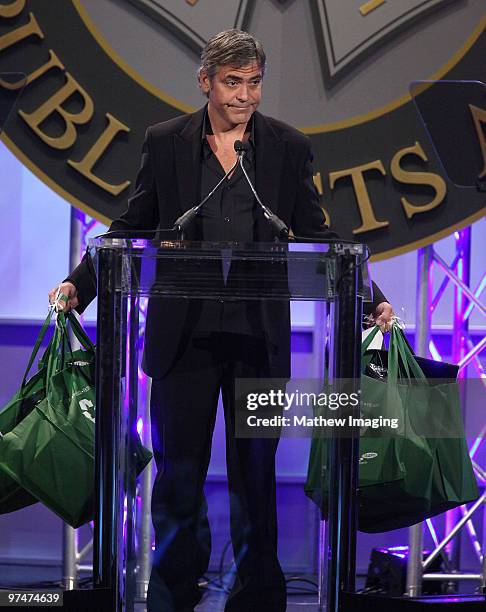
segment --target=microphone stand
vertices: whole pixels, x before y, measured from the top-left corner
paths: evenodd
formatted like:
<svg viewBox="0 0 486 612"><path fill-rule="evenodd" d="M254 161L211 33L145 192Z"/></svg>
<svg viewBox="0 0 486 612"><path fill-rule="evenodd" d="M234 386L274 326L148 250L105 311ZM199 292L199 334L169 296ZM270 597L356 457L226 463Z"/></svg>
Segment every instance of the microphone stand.
<svg viewBox="0 0 486 612"><path fill-rule="evenodd" d="M248 143L244 143L239 140L234 142L234 147L237 154L237 159L235 163L198 205L194 206L181 215L175 222L171 231L176 231L180 239L184 239L184 233L189 225L192 223L202 207L235 169L239 165L248 184L257 202L261 208L265 217L269 222L272 228L275 238L284 242L288 242L289 238L289 230L285 223L267 207L263 203L257 193L248 175L243 163L244 155L248 147Z"/></svg>
<svg viewBox="0 0 486 612"><path fill-rule="evenodd" d="M187 228L193 221L198 214L201 208L218 189L221 185L235 169L239 163L238 158L235 163L210 192L205 197L199 204L191 208L178 218L173 225L173 230L177 231L181 240L184 240L184 233Z"/></svg>
<svg viewBox="0 0 486 612"><path fill-rule="evenodd" d="M243 160L245 154L248 146L248 144L240 141L235 141L234 147L237 154L237 164L239 164L254 196L261 208L265 217L269 222L277 239L284 242L288 242L289 238L289 230L285 223L267 207L264 205L254 187L244 167Z"/></svg>

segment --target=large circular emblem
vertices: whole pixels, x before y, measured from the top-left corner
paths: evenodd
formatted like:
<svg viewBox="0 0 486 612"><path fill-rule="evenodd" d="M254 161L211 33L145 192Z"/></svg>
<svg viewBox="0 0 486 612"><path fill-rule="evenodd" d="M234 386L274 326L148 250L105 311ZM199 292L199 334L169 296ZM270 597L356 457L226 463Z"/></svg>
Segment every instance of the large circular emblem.
<svg viewBox="0 0 486 612"><path fill-rule="evenodd" d="M486 195L481 192L481 176L486 165L486 104L481 96L455 106L454 116L443 112L443 131L461 129L479 186L466 190L453 184L442 167L408 92L409 82L420 79L486 80L486 20L482 0L465 3L451 0L409 0L397 4L383 0L311 0L305 3L294 0L225 0L74 0L63 2L39 0L0 0L0 72L22 71L27 75L26 86L2 136L7 146L42 179L66 199L105 222L122 213L138 166L141 144L146 127L203 105L194 79L200 50L211 33L230 27L246 28L264 41L270 66L265 79L262 111L300 127L311 139L315 156L315 179L329 223L343 237L368 243L376 260L425 245L483 216ZM16 90L0 81L2 104L15 101ZM462 156L456 141L456 151L447 157Z"/></svg>

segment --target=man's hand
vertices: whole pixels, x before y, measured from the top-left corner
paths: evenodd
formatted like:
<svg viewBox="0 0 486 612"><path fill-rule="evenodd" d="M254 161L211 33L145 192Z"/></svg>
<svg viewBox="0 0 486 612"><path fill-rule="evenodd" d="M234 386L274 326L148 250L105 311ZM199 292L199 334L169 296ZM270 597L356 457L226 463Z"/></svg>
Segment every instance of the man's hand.
<svg viewBox="0 0 486 612"><path fill-rule="evenodd" d="M372 315L370 316L372 323L378 325L383 333L391 330L392 318L395 316L391 304L387 302L381 302L376 308Z"/></svg>
<svg viewBox="0 0 486 612"><path fill-rule="evenodd" d="M55 304L56 309L62 311L66 314L73 308L77 307L79 303L77 296L77 289L71 282L63 282L49 292L49 304Z"/></svg>

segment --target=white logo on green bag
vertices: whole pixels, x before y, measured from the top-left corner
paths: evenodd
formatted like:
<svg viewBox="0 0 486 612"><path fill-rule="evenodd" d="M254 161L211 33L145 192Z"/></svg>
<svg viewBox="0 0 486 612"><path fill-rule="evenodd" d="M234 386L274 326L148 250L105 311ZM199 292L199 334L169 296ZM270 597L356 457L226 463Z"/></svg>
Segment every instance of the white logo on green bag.
<svg viewBox="0 0 486 612"><path fill-rule="evenodd" d="M94 405L92 401L88 399L83 399L79 400L79 405L85 417L92 421L93 423L95 422L95 418L90 414L89 409L94 407Z"/></svg>
<svg viewBox="0 0 486 612"><path fill-rule="evenodd" d="M360 457L359 462L361 464L366 464L368 459L373 459L377 457L378 455L378 453L374 452L369 452L365 453Z"/></svg>
<svg viewBox="0 0 486 612"><path fill-rule="evenodd" d="M89 391L92 387L91 385L87 385L81 389L75 391L72 395L73 398L77 398L76 397L85 393Z"/></svg>

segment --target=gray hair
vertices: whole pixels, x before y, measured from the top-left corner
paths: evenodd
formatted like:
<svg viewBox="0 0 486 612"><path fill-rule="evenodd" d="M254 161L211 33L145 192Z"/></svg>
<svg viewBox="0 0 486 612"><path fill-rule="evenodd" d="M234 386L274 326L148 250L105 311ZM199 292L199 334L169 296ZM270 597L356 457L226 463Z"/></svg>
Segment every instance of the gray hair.
<svg viewBox="0 0 486 612"><path fill-rule="evenodd" d="M206 73L210 80L212 80L220 66L229 65L239 68L247 65L255 61L261 69L263 75L266 65L266 56L261 42L248 33L237 29L231 29L218 33L209 39L201 54L201 59L199 68L197 74L199 80L202 72Z"/></svg>

